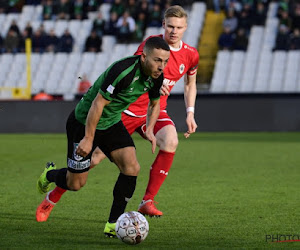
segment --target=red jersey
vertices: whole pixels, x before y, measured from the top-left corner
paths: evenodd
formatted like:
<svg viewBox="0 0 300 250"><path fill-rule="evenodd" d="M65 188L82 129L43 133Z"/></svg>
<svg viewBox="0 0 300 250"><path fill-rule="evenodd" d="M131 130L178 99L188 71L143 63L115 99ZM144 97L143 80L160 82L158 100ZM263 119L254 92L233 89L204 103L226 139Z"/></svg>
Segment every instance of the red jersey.
<svg viewBox="0 0 300 250"><path fill-rule="evenodd" d="M167 65L164 70L164 80L163 84L169 85L170 91L178 80L185 74L192 75L196 74L197 69L198 65L199 56L198 51L194 48L181 41L181 45L178 49L170 47L170 57ZM149 102L148 93L145 93L138 98L135 102L130 105L126 111L123 111L128 115L141 117L146 116ZM160 97L160 109L165 110L167 106L167 101L168 95ZM154 36L151 36L142 42L135 53L135 55L141 55L146 41L146 40ZM159 36L163 38L163 35L159 35Z"/></svg>

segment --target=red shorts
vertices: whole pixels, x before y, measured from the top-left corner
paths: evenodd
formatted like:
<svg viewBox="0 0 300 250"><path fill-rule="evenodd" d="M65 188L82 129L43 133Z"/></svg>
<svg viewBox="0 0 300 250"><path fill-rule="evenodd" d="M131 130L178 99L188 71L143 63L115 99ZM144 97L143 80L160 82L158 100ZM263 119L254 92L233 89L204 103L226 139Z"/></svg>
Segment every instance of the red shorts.
<svg viewBox="0 0 300 250"><path fill-rule="evenodd" d="M143 138L145 138L144 133L146 129L146 116L144 117L136 117L128 115L127 114L123 112L122 115L122 121L124 125L131 136L134 132L138 132ZM162 111L161 111L154 127L154 135L162 128L168 125L172 125L175 126L174 122L171 119L166 112Z"/></svg>

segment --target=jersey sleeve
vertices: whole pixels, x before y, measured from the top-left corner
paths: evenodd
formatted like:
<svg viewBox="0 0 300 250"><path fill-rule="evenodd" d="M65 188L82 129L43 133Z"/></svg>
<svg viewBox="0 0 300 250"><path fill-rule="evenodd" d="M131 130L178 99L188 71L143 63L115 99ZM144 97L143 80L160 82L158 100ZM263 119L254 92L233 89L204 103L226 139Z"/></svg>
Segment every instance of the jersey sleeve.
<svg viewBox="0 0 300 250"><path fill-rule="evenodd" d="M194 75L197 71L199 60L199 54L197 50L195 48L195 53L192 54L191 62L191 66L187 72L188 75Z"/></svg>
<svg viewBox="0 0 300 250"><path fill-rule="evenodd" d="M151 100L155 100L160 98L160 89L163 83L163 82L164 77L162 73L161 76L158 78L153 80L154 84L153 88L150 89L148 93L150 101Z"/></svg>

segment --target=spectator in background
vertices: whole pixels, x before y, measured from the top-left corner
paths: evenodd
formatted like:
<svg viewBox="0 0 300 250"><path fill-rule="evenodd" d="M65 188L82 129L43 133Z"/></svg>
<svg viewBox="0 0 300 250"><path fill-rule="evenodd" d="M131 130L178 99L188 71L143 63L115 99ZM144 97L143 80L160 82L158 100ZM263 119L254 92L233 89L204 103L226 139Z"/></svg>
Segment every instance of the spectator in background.
<svg viewBox="0 0 300 250"><path fill-rule="evenodd" d="M221 50L231 50L233 47L234 41L233 36L232 34L229 26L225 26L222 33L221 34L218 41L219 46Z"/></svg>
<svg viewBox="0 0 300 250"><path fill-rule="evenodd" d="M227 15L223 22L223 27L229 27L231 31L231 32L235 32L236 29L238 25L238 20L236 16L235 17L235 13L234 10L231 9L227 11Z"/></svg>
<svg viewBox="0 0 300 250"><path fill-rule="evenodd" d="M125 7L122 2L121 0L114 0L113 4L111 6L110 13L115 12L117 13L118 18L123 15L124 11L125 11Z"/></svg>
<svg viewBox="0 0 300 250"><path fill-rule="evenodd" d="M3 51L3 39L0 33L0 55Z"/></svg>
<svg viewBox="0 0 300 250"><path fill-rule="evenodd" d="M277 34L275 46L274 50L288 50L289 46L289 32L288 28L284 25L280 25L279 28L279 33Z"/></svg>
<svg viewBox="0 0 300 250"><path fill-rule="evenodd" d="M80 81L78 86L77 93L78 95L82 95L86 93L91 86L91 82L88 79L86 74L85 73L82 77L81 79L80 77L81 81Z"/></svg>
<svg viewBox="0 0 300 250"><path fill-rule="evenodd" d="M56 15L57 19L69 20L71 16L72 10L72 6L69 0L59 0L59 1L56 6Z"/></svg>
<svg viewBox="0 0 300 250"><path fill-rule="evenodd" d="M249 13L246 9L243 9L240 13L238 20L238 28L243 28L248 36L249 32L250 34L250 30L252 25L252 21L251 17Z"/></svg>
<svg viewBox="0 0 300 250"><path fill-rule="evenodd" d="M161 21L162 17L162 14L161 9L159 4L154 4L153 7L152 12L151 10L149 18L149 22L148 26L151 27L161 27L162 25Z"/></svg>
<svg viewBox="0 0 300 250"><path fill-rule="evenodd" d="M5 14L7 12L8 6L8 1L6 0L0 0L0 14Z"/></svg>
<svg viewBox="0 0 300 250"><path fill-rule="evenodd" d="M50 20L54 17L55 13L55 8L53 0L44 0L42 6L43 4L43 10L42 17L43 15L43 20Z"/></svg>
<svg viewBox="0 0 300 250"><path fill-rule="evenodd" d="M149 6L147 1L148 0L144 1L143 0L139 2L137 9L137 13L141 13L141 12L145 14L146 20L147 25L149 21L148 19L150 18L148 18L149 16Z"/></svg>
<svg viewBox="0 0 300 250"><path fill-rule="evenodd" d="M126 7L126 10L129 12L130 16L134 17L136 19L138 14L137 11L137 5L136 0L128 0Z"/></svg>
<svg viewBox="0 0 300 250"><path fill-rule="evenodd" d="M92 30L90 35L87 38L85 44L85 51L88 52L99 52L101 51L102 39L97 34L96 30Z"/></svg>
<svg viewBox="0 0 300 250"><path fill-rule="evenodd" d="M51 29L47 35L46 42L46 52L57 52L59 43L59 39L56 35L54 29Z"/></svg>
<svg viewBox="0 0 300 250"><path fill-rule="evenodd" d="M256 10L254 14L253 23L254 25L263 26L265 25L265 22L267 14L267 10L265 6L262 2L258 1L260 2L257 2L256 6Z"/></svg>
<svg viewBox="0 0 300 250"><path fill-rule="evenodd" d="M43 31L41 27L35 31L33 36L32 39L32 48L33 52L42 53L45 51L46 45L46 36Z"/></svg>
<svg viewBox="0 0 300 250"><path fill-rule="evenodd" d="M215 12L219 13L221 9L225 10L229 10L228 9L230 3L230 0L213 0L213 3Z"/></svg>
<svg viewBox="0 0 300 250"><path fill-rule="evenodd" d="M279 21L279 25L285 25L288 29L289 30L293 29L292 28L292 20L288 13L288 11L282 11L281 14Z"/></svg>
<svg viewBox="0 0 300 250"><path fill-rule="evenodd" d="M292 50L300 50L300 30L297 28L296 28L292 31L294 32L290 35L289 42L289 49Z"/></svg>
<svg viewBox="0 0 300 250"><path fill-rule="evenodd" d="M125 11L121 17L119 18L117 23L116 26L118 28L117 37L119 43L129 42L132 40L132 36L135 30L135 20L130 16L128 11Z"/></svg>
<svg viewBox="0 0 300 250"><path fill-rule="evenodd" d="M3 43L4 43L4 51L7 53L14 53L18 52L19 42L19 35L13 29L9 29Z"/></svg>
<svg viewBox="0 0 300 250"><path fill-rule="evenodd" d="M296 6L293 14L292 27L293 31L296 28L300 29L300 4L297 4Z"/></svg>
<svg viewBox="0 0 300 250"><path fill-rule="evenodd" d="M75 0L73 6L73 16L72 14L73 19L80 20L86 19L87 18L86 5L84 1L82 0Z"/></svg>
<svg viewBox="0 0 300 250"><path fill-rule="evenodd" d="M118 30L117 25L118 17L116 12L111 12L110 15L109 21L105 23L105 28L104 33L107 35L116 35Z"/></svg>
<svg viewBox="0 0 300 250"><path fill-rule="evenodd" d="M132 39L136 42L141 42L143 40L144 34L146 27L146 17L144 13L142 12L140 12L136 21L136 28L134 34L134 38Z"/></svg>
<svg viewBox="0 0 300 250"><path fill-rule="evenodd" d="M73 48L74 40L71 34L68 29L66 29L63 34L60 38L59 45L59 51L62 52L68 53L72 52Z"/></svg>
<svg viewBox="0 0 300 250"><path fill-rule="evenodd" d="M24 53L26 48L25 49L26 45L26 39L29 38L31 39L32 37L28 34L28 30L26 29L24 29L22 33L19 38L20 38L18 51Z"/></svg>
<svg viewBox="0 0 300 250"><path fill-rule="evenodd" d="M93 12L97 11L98 7L102 4L103 1L99 0L87 0L86 12Z"/></svg>
<svg viewBox="0 0 300 250"><path fill-rule="evenodd" d="M15 19L13 19L9 28L10 29L14 31L15 31L15 32L19 37L20 33L20 30L17 24Z"/></svg>
<svg viewBox="0 0 300 250"><path fill-rule="evenodd" d="M54 100L54 97L52 95L48 94L43 90L42 90L32 98L34 99L32 100L39 101L50 101Z"/></svg>
<svg viewBox="0 0 300 250"><path fill-rule="evenodd" d="M236 35L234 39L233 48L235 50L240 50L245 51L247 50L248 42L248 38L246 34L245 35L245 30L243 28L239 28L236 33Z"/></svg>
<svg viewBox="0 0 300 250"><path fill-rule="evenodd" d="M93 25L92 30L95 30L97 34L101 39L104 33L105 27L105 21L101 12L98 12L96 19L93 21Z"/></svg>
<svg viewBox="0 0 300 250"><path fill-rule="evenodd" d="M28 21L25 27L25 29L27 32L29 37L32 37L33 33L33 29L31 25L31 23L32 22Z"/></svg>

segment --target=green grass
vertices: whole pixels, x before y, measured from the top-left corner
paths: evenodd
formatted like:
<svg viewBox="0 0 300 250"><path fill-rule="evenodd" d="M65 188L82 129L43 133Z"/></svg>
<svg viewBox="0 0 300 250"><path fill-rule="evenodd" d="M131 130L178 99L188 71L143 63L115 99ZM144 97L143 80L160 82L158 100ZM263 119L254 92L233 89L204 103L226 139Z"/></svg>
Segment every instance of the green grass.
<svg viewBox="0 0 300 250"><path fill-rule="evenodd" d="M201 249L205 248L232 249L299 248L300 242L278 243L266 242L266 235L284 234L289 235L300 235L300 133L197 133L186 139L179 135L180 143L172 168L156 199L159 203L157 207L164 212L164 217L157 219L149 219L150 231L146 241L137 246L128 246L116 239L105 239L102 232L109 213L112 200L112 190L118 174L117 168L107 160L90 172L87 184L80 192L67 192L53 210L48 222L42 223L35 222L35 210L44 197L36 192L36 181L43 169L46 161L53 160L60 167L65 167L66 139L64 134L0 134L0 249L120 249L124 248L157 249ZM138 158L142 167L135 193L126 210L136 210L145 190L150 166L155 157L151 152L150 143L135 136Z"/></svg>

